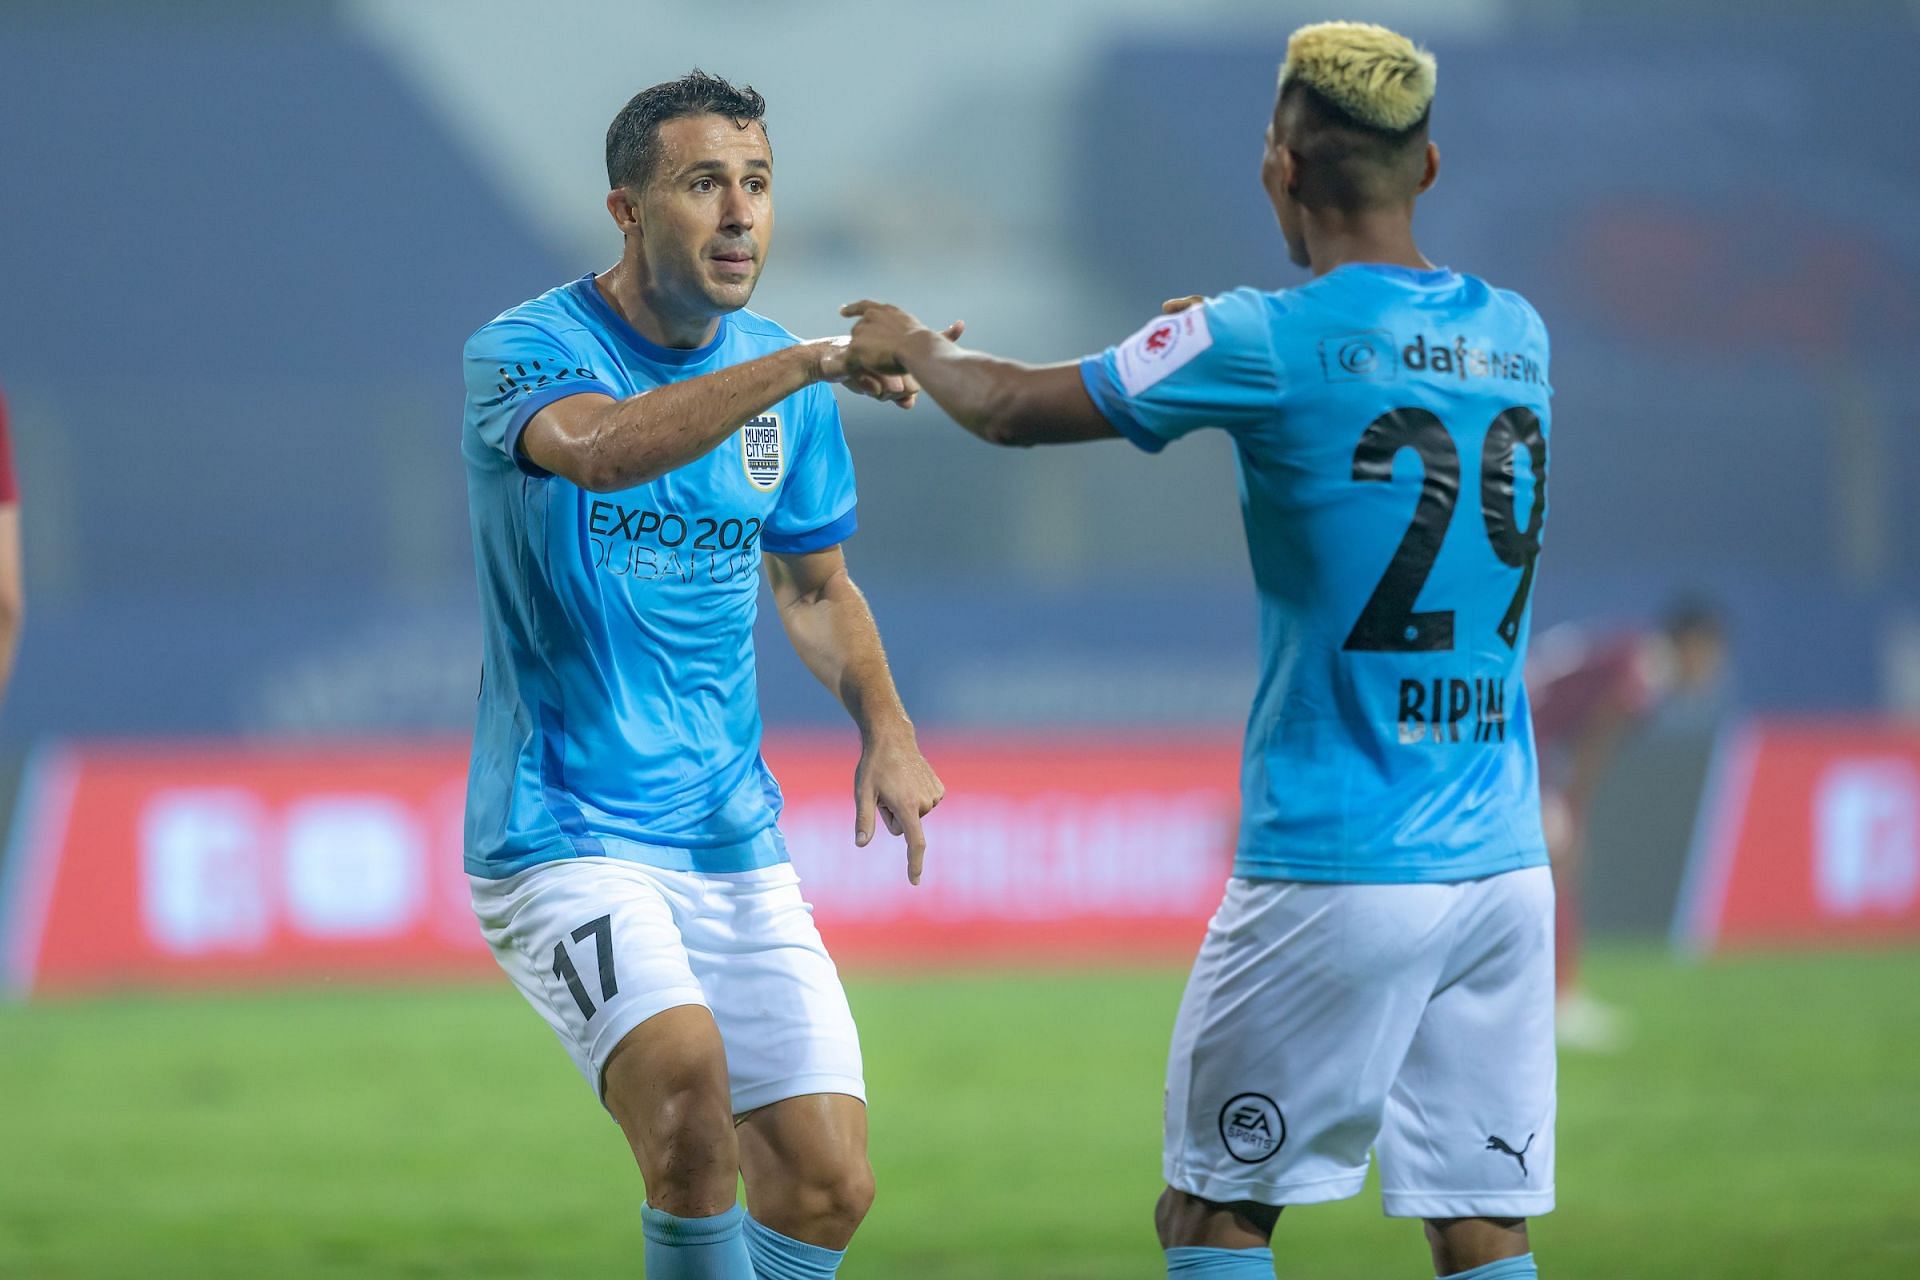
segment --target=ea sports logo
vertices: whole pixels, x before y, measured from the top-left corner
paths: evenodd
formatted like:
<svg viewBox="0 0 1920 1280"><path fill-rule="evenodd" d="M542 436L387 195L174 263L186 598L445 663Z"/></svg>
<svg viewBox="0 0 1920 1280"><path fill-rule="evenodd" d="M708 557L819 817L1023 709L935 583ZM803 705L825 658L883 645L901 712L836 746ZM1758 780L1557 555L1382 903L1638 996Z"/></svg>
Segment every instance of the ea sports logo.
<svg viewBox="0 0 1920 1280"><path fill-rule="evenodd" d="M1249 1164L1263 1163L1279 1151L1286 1138L1286 1125L1280 1109L1272 1099L1257 1093L1243 1093L1232 1098L1222 1107L1219 1118L1219 1131L1229 1154L1238 1162Z"/></svg>

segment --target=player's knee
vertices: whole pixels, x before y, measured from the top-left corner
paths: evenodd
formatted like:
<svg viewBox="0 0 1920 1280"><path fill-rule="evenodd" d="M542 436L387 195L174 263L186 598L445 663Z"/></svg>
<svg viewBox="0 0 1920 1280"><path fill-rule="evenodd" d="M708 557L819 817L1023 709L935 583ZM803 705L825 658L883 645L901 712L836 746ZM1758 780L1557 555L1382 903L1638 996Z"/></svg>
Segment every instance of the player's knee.
<svg viewBox="0 0 1920 1280"><path fill-rule="evenodd" d="M651 1146L658 1146L684 1164L693 1153L710 1155L714 1163L737 1165L736 1139L729 1102L725 1094L702 1086L693 1086L666 1092L656 1104L648 1126Z"/></svg>
<svg viewBox="0 0 1920 1280"><path fill-rule="evenodd" d="M866 1217L875 1197L875 1184L871 1167L862 1151L825 1151L816 1149L787 1164L777 1175L750 1186L754 1213L763 1223L787 1235L840 1248Z"/></svg>
<svg viewBox="0 0 1920 1280"><path fill-rule="evenodd" d="M737 1140L726 1094L700 1086L666 1090L652 1107L652 1114L641 1121L641 1141L635 1145L651 1204L665 1211L698 1217L720 1212L733 1202L738 1164Z"/></svg>
<svg viewBox="0 0 1920 1280"><path fill-rule="evenodd" d="M1184 1202L1189 1199L1185 1194L1168 1187L1163 1190L1155 1204L1154 1221L1157 1236L1162 1249L1178 1247L1181 1231Z"/></svg>
<svg viewBox="0 0 1920 1280"><path fill-rule="evenodd" d="M603 1072L605 1103L627 1138L646 1181L649 1199L656 1207L675 1214L699 1216L720 1212L734 1201L739 1155L724 1057L716 1031L704 1009L670 1010L627 1035L610 1055Z"/></svg>
<svg viewBox="0 0 1920 1280"><path fill-rule="evenodd" d="M1186 1193L1167 1186L1162 1192L1155 1205L1154 1218L1157 1235L1162 1249L1184 1246L1199 1239L1209 1207L1208 1203Z"/></svg>
<svg viewBox="0 0 1920 1280"><path fill-rule="evenodd" d="M862 1158L842 1187L840 1200L848 1213L859 1219L863 1219L871 1209L876 1197L876 1183L872 1166Z"/></svg>
<svg viewBox="0 0 1920 1280"><path fill-rule="evenodd" d="M1277 1206L1270 1206L1251 1201L1214 1202L1168 1187L1163 1191L1155 1207L1155 1228L1162 1248L1193 1247L1251 1248L1260 1246L1272 1233L1282 1210Z"/></svg>
<svg viewBox="0 0 1920 1280"><path fill-rule="evenodd" d="M1448 1275L1526 1253L1530 1249L1525 1218L1468 1218L1428 1219L1424 1224L1437 1275Z"/></svg>
<svg viewBox="0 0 1920 1280"><path fill-rule="evenodd" d="M834 1224L850 1232L864 1220L875 1199L876 1189L872 1167L864 1155L851 1155L816 1165L801 1179L800 1193L805 1199L804 1215L816 1221Z"/></svg>

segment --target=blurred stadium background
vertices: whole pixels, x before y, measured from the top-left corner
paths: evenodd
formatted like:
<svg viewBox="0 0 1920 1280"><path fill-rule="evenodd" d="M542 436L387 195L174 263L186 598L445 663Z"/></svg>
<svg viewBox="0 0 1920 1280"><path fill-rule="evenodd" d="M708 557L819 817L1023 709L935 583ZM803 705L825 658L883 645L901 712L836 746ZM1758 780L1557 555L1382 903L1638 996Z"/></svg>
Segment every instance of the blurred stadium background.
<svg viewBox="0 0 1920 1280"><path fill-rule="evenodd" d="M0 982L17 1000L0 1008L0 1276L536 1276L637 1270L637 1177L554 1047L491 968L461 901L456 804L480 652L457 428L460 342L492 314L617 255L601 203L604 125L631 91L699 64L767 93L780 223L756 307L802 334L834 331L840 302L872 295L968 324L983 347L1065 359L1119 339L1170 295L1294 281L1254 176L1277 60L1294 25L1337 15L1394 23L1438 52L1443 177L1417 224L1429 255L1529 295L1556 336L1553 502L1535 629L1643 627L1677 593L1706 593L1729 617L1734 681L1712 716L1656 717L1621 753L1595 803L1588 868L1594 987L1634 1019L1627 1050L1565 1064L1562 1209L1537 1232L1545 1265L1561 1276L1920 1276L1920 313L1920 158L1910 125L1920 9L1906 0L1430 0L1329 7L1271 0L984 0L950 6L372 0L68 4L0 5L0 173L7 175L0 360L22 478L29 626L0 724ZM1226 442L1197 439L1152 460L1122 445L1016 455L987 449L938 419L843 402L863 497L850 563L874 601L903 692L954 795L934 822L929 891L908 899L891 855L851 851L841 715L772 630L762 635L762 691L799 866L849 970L871 1062L881 1199L847 1276L1149 1277L1160 1062L1185 960L1224 873L1238 728L1253 686L1254 615ZM1417 1234L1365 1203L1289 1215L1277 1238L1284 1276L1422 1275Z"/></svg>

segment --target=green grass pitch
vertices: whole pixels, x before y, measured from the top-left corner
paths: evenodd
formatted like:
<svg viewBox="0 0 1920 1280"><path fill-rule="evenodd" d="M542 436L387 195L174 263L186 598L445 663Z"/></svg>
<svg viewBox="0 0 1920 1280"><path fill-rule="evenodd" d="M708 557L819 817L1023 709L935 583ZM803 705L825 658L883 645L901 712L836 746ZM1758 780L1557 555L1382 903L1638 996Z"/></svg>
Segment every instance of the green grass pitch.
<svg viewBox="0 0 1920 1280"><path fill-rule="evenodd" d="M0 1008L0 1276L19 1279L638 1276L640 1184L623 1146L546 1030L502 981L465 988L136 999ZM1591 962L1595 991L1633 1011L1637 1039L1624 1054L1562 1060L1560 1211L1535 1223L1535 1248L1551 1280L1698 1280L1702 1277L1920 1277L1920 952L1675 962L1655 951L1607 949ZM1148 1217L1157 1182L1162 1057L1182 975L1156 971L856 979L851 985L868 1057L879 1200L842 1273L850 1279L1146 1280L1161 1273ZM1284 1280L1377 1280L1430 1275L1417 1225L1381 1218L1373 1188L1355 1202L1289 1211L1275 1238Z"/></svg>

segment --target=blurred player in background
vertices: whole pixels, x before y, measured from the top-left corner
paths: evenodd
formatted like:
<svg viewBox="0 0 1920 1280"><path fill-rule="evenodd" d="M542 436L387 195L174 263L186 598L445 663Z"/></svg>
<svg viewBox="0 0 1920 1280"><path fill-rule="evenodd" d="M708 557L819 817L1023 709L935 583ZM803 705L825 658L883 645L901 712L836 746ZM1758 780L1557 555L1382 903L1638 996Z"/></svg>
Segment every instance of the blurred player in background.
<svg viewBox="0 0 1920 1280"><path fill-rule="evenodd" d="M1524 299L1428 262L1411 236L1414 199L1435 181L1439 154L1427 141L1434 60L1382 27L1332 22L1299 30L1290 41L1260 172L1293 259L1315 279L1282 293L1241 289L1190 307L1180 302L1121 345L1080 362L1038 368L966 351L892 306L855 302L852 362L868 372L908 372L961 425L995 444L1022 445L1127 438L1149 452L1204 426L1225 429L1237 444L1244 520L1261 604L1262 675L1245 742L1242 827L1234 874L1198 957L1176 1024L1167 1087L1165 1178L1157 1223L1170 1276L1271 1277L1270 1236L1282 1207L1356 1195L1377 1144L1387 1213L1424 1218L1438 1272L1487 1280L1535 1276L1524 1218L1551 1208L1554 1196L1553 896L1521 670L1547 496L1548 335Z"/></svg>
<svg viewBox="0 0 1920 1280"><path fill-rule="evenodd" d="M625 239L621 262L506 311L467 341L464 444L485 631L485 660L468 795L465 854L475 909L500 965L553 1028L626 1136L645 1178L645 1271L650 1280L793 1280L831 1276L872 1199L861 1054L850 1010L776 828L781 793L762 759L752 633L763 566L791 643L857 722L864 746L855 781L857 843L871 839L876 811L907 844L907 875L917 883L925 844L920 820L943 795L895 690L871 612L847 573L840 545L856 528L853 470L829 382L845 380L844 339L804 342L746 308L773 232L772 157L759 94L698 72L638 93L615 118L607 136L608 208ZM901 376L854 376L851 387L906 406L914 387ZM744 1175L750 1218L734 1203Z"/></svg>
<svg viewBox="0 0 1920 1280"><path fill-rule="evenodd" d="M20 531L19 493L13 462L5 395L0 395L0 701L8 688L24 621L24 591Z"/></svg>
<svg viewBox="0 0 1920 1280"><path fill-rule="evenodd" d="M1725 628L1718 608L1701 599L1682 599L1670 607L1657 628L1593 636L1580 626L1559 626L1538 636L1526 674L1540 766L1543 818L1554 867L1557 905L1556 939L1557 1031L1562 1045L1601 1052L1623 1046L1627 1035L1620 1012L1594 999L1578 982L1583 933L1581 911L1587 818L1594 793L1630 732L1651 723L1706 732L1725 714L1727 701Z"/></svg>

